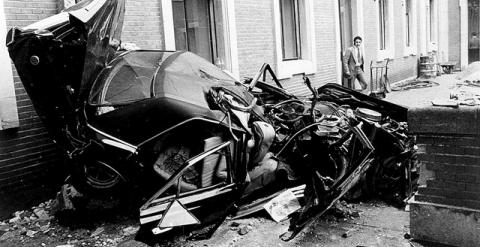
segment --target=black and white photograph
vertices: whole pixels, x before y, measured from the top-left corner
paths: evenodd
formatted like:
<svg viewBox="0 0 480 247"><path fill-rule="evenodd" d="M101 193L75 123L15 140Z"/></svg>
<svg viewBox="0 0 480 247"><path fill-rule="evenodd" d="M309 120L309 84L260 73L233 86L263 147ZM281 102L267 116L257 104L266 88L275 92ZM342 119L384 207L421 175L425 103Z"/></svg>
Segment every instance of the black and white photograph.
<svg viewBox="0 0 480 247"><path fill-rule="evenodd" d="M480 0L0 0L0 247L161 247L307 246L332 247L478 247L480 241Z"/></svg>

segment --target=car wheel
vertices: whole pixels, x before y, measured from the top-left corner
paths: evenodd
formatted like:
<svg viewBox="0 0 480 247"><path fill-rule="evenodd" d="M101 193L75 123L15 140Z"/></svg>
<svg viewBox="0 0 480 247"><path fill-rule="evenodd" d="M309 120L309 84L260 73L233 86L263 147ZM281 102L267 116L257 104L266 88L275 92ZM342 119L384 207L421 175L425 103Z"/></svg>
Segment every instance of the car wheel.
<svg viewBox="0 0 480 247"><path fill-rule="evenodd" d="M112 195L116 192L120 192L120 188L124 181L121 175L105 162L98 160L81 160L83 161L78 161L72 173L73 186L81 192L90 196L95 196Z"/></svg>
<svg viewBox="0 0 480 247"><path fill-rule="evenodd" d="M92 163L85 164L83 168L85 176L86 182L89 185L93 188L101 190L104 189L111 189L115 187L121 180L120 175L111 169L109 169L107 164L101 161L97 160Z"/></svg>

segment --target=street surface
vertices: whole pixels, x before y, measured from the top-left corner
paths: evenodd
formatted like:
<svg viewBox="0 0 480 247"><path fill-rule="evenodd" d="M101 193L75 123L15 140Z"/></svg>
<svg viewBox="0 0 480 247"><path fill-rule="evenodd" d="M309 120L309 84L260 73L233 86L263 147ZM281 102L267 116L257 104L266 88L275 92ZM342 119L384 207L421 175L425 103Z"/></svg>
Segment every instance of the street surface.
<svg viewBox="0 0 480 247"><path fill-rule="evenodd" d="M261 212L246 218L233 220L227 219L213 235L210 239L202 240L188 240L188 233L171 236L167 238L158 238L152 246L309 246L397 246L401 247L436 246L429 244L420 244L409 239L409 213L403 208L396 208L379 201L369 201L358 203L347 203L337 204L337 209L331 210L290 242L284 242L279 239L279 235L287 230L289 222L285 221L277 223L272 220L267 213ZM54 216L55 199L29 210L18 212L13 218L0 222L0 247L33 246L73 247L78 246L105 246L136 247L147 246L142 243L134 240L139 229L136 214L125 215L115 209L102 209L98 211L87 212L82 216L72 217L67 215L59 218ZM392 92L388 94L385 100L408 107L431 105L431 100L438 97L449 99L450 89L459 81L455 79L456 74L440 76L434 80L441 85L426 88Z"/></svg>

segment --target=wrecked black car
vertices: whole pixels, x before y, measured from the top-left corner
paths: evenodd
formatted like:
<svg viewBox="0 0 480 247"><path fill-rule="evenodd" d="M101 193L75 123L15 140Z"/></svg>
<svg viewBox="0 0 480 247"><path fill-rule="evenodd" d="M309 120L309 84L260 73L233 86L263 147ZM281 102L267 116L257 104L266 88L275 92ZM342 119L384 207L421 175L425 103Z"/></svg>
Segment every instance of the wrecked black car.
<svg viewBox="0 0 480 247"><path fill-rule="evenodd" d="M223 218L232 213L241 216L259 210L266 201L283 192L292 190L302 205L292 218L290 228L281 237L285 240L291 239L349 191L379 195L400 202L412 194L418 177L414 140L407 135L406 109L362 94L335 84L327 84L315 90L310 83L308 77L304 77L305 86L312 92L312 97L300 98L285 91L269 66L265 64L254 77L241 82L197 55L184 51L124 50L120 41L124 10L124 0L85 0L57 15L23 28L13 28L7 35L7 47L24 86L38 113L55 141L64 151L70 171L70 182L85 195L96 196L130 193L139 193L147 197L139 211L141 224L158 234L178 226L206 224Z"/></svg>

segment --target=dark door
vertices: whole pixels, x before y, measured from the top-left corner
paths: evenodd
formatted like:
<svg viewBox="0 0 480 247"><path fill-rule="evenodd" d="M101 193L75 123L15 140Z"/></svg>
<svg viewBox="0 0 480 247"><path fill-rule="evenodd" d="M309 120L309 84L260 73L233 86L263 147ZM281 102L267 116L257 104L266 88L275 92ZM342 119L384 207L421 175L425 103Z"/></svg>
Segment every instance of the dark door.
<svg viewBox="0 0 480 247"><path fill-rule="evenodd" d="M172 3L176 50L185 50L190 51L198 55L215 64L222 69L231 70L229 59L226 49L225 26L226 22L223 12L224 7L221 0L174 0Z"/></svg>
<svg viewBox="0 0 480 247"><path fill-rule="evenodd" d="M480 61L480 41L479 37L480 33L480 27L479 22L480 18L479 13L479 0L468 0L468 37L469 41L468 46L468 54L469 64L476 61Z"/></svg>

